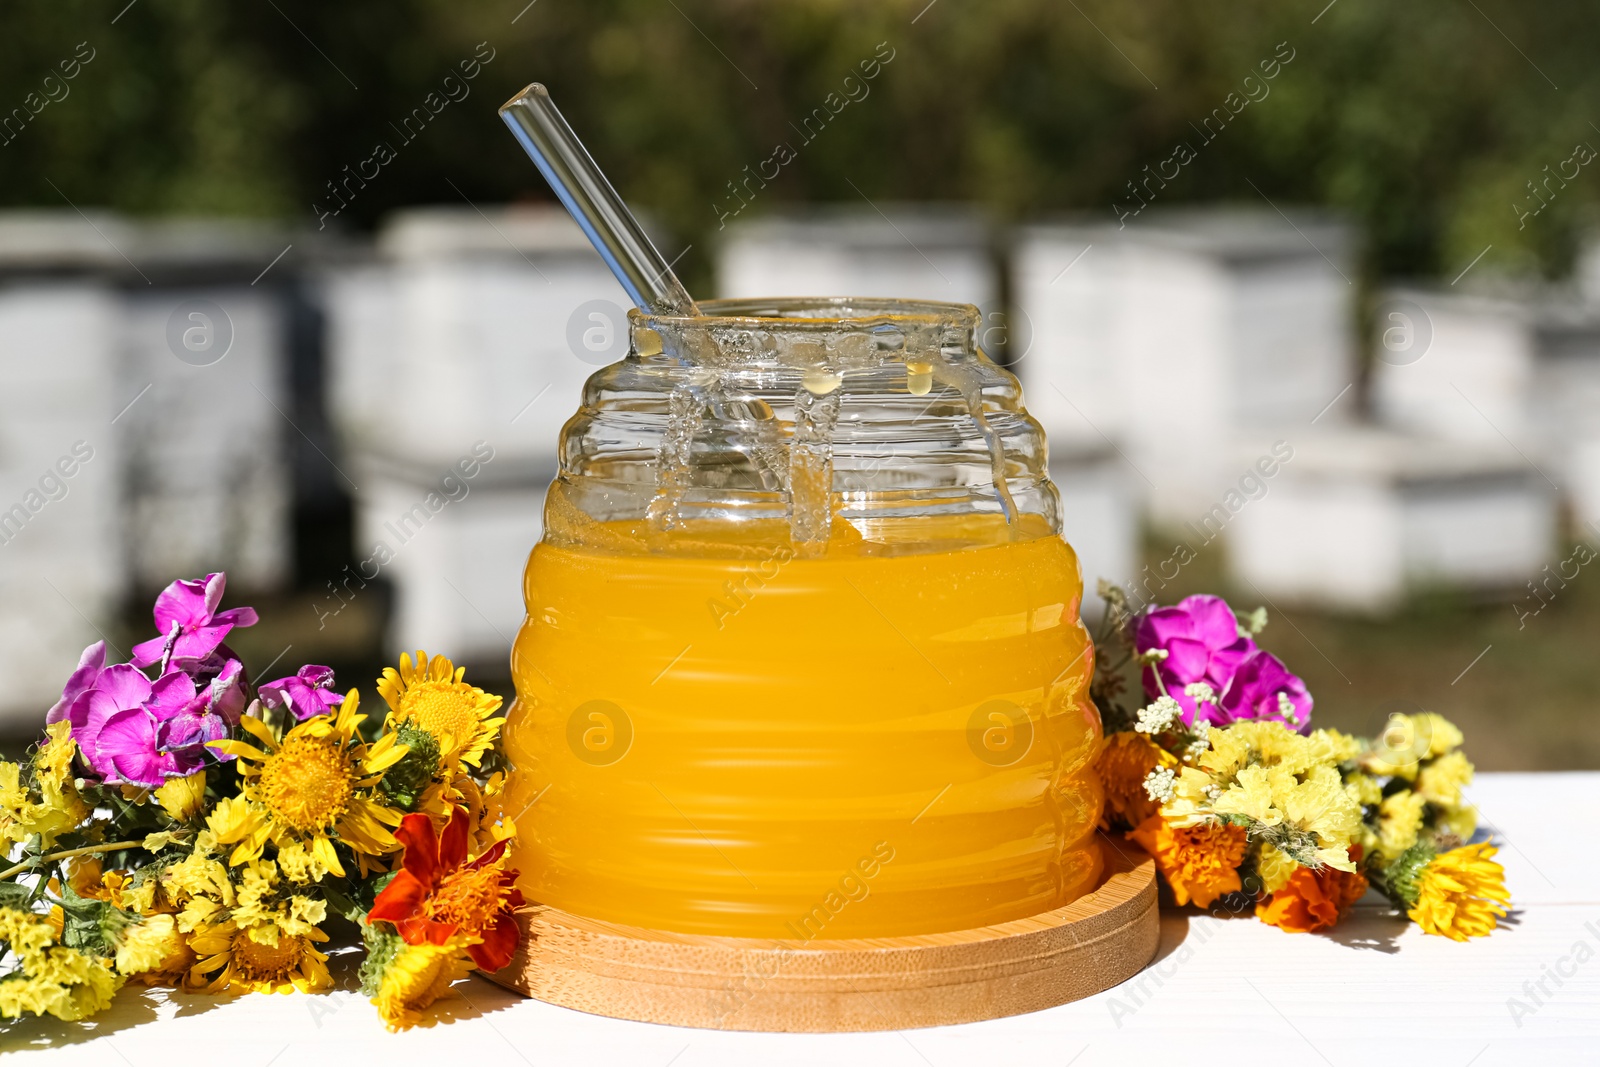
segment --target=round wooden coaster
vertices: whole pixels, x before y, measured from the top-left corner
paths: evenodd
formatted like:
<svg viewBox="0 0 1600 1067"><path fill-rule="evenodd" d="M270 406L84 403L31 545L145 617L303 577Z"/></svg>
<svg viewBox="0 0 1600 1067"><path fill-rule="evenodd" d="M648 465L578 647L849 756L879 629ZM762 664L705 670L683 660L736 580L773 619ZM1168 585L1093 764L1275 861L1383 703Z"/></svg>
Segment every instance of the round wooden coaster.
<svg viewBox="0 0 1600 1067"><path fill-rule="evenodd" d="M1031 1012L1075 1000L1113 986L1138 973L1155 954L1159 931L1154 862L1135 850L1106 847L1108 877L1097 890L1060 909L998 925L954 932L898 938L789 942L676 934L588 919L537 905L519 911L523 938L509 966L490 977L498 983L547 1002L602 1016L711 1029L798 1032L890 1030L960 1023Z"/></svg>

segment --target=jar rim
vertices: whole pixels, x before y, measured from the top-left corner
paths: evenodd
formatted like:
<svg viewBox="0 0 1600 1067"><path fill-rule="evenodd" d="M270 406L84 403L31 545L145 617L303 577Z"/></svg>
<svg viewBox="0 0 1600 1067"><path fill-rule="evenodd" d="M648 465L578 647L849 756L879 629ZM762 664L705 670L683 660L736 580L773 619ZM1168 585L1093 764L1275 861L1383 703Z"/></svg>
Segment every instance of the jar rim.
<svg viewBox="0 0 1600 1067"><path fill-rule="evenodd" d="M972 304L896 298L831 296L827 297L767 297L714 299L700 302L701 316L658 315L633 308L627 313L632 327L679 329L723 326L750 329L781 329L802 326L867 326L892 322L921 327L977 328L982 313Z"/></svg>

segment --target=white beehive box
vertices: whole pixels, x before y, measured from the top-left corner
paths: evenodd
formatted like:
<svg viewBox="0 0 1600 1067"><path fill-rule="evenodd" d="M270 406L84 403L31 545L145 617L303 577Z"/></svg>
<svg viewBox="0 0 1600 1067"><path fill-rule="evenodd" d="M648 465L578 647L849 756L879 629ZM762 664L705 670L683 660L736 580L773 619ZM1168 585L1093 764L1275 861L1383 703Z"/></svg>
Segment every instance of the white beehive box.
<svg viewBox="0 0 1600 1067"><path fill-rule="evenodd" d="M1302 437L1263 497L1248 502L1229 520L1224 537L1232 575L1271 601L1362 611L1382 611L1394 607L1409 593L1432 585L1501 590L1521 586L1553 557L1557 516L1557 494L1541 475L1511 448L1437 441L1368 428L1344 428Z"/></svg>
<svg viewBox="0 0 1600 1067"><path fill-rule="evenodd" d="M119 381L140 398L119 421L125 443L129 554L135 580L143 588L160 588L172 580L224 569L239 590L278 588L292 578L292 482L289 441L304 433L290 389L290 360L287 300L281 287L294 266L280 261L262 273L290 241L274 230L227 220L188 218L140 226L130 255L149 284L130 278L125 290L126 356Z"/></svg>
<svg viewBox="0 0 1600 1067"><path fill-rule="evenodd" d="M628 299L576 226L557 208L419 208L398 214L379 233L379 261L332 272L326 286L330 410L354 469L359 559L369 558L378 541L396 542L384 525L423 501L476 446L494 455L467 484L467 496L440 509L380 571L396 590L389 642L412 648L444 648L469 661L503 663L522 616L520 573L540 533L544 492L557 471L559 429L578 408L588 375L625 354Z"/></svg>
<svg viewBox="0 0 1600 1067"><path fill-rule="evenodd" d="M1572 442L1564 472L1574 516L1587 530L1581 536L1591 541L1600 542L1600 437L1592 437Z"/></svg>
<svg viewBox="0 0 1600 1067"><path fill-rule="evenodd" d="M1533 365L1530 377L1528 419L1535 439L1553 445L1600 435L1600 304L1583 303L1557 297L1539 300L1531 305L1527 317L1531 320Z"/></svg>
<svg viewBox="0 0 1600 1067"><path fill-rule="evenodd" d="M1398 430L1458 441L1527 441L1530 429L1530 402L1536 352L1532 313L1524 301L1436 291L1417 287L1393 287L1382 294L1378 307L1371 388L1373 413L1383 423Z"/></svg>
<svg viewBox="0 0 1600 1067"><path fill-rule="evenodd" d="M1019 232L1010 259L1014 316L1027 327L1026 353L1013 353L1013 370L1025 384L1027 409L1044 427L1053 446L1103 447L1110 436L1122 437L1128 412L1119 336L1120 314L1116 228L1088 226L1036 226Z"/></svg>
<svg viewBox="0 0 1600 1067"><path fill-rule="evenodd" d="M1385 424L1401 430L1453 441L1480 441L1517 448L1567 496L1580 523L1600 522L1600 308L1559 291L1533 289L1496 296L1445 293L1422 288L1394 288L1385 293L1379 307L1373 381L1374 408ZM1406 341L1397 353L1392 342Z"/></svg>
<svg viewBox="0 0 1600 1067"><path fill-rule="evenodd" d="M898 298L974 304L996 318L984 325L998 329L998 277L988 228L974 213L958 209L881 205L883 212L865 204L780 213L728 225L717 249L717 295L724 297L841 296Z"/></svg>
<svg viewBox="0 0 1600 1067"><path fill-rule="evenodd" d="M398 213L379 233L381 262L332 274L328 285L330 407L343 437L352 448L447 463L474 440L489 439L503 462L534 463L554 473L558 429L577 408L587 376L626 353L626 296L574 223L558 207L414 209ZM568 335L577 313L580 337L612 346L573 351ZM585 305L601 303L596 320L580 313Z"/></svg>
<svg viewBox="0 0 1600 1067"><path fill-rule="evenodd" d="M1581 233L1573 267L1573 280L1578 292L1584 300L1593 303L1600 303L1600 228L1590 226Z"/></svg>
<svg viewBox="0 0 1600 1067"><path fill-rule="evenodd" d="M1591 529L1590 537L1600 537L1600 304L1558 299L1539 302L1533 309L1534 362L1529 393L1529 422L1536 455L1542 467L1566 492L1575 520Z"/></svg>
<svg viewBox="0 0 1600 1067"><path fill-rule="evenodd" d="M382 461L370 455L359 467L356 521L358 572L387 578L396 594L386 643L408 651L443 652L466 662L504 671L511 644L523 620L522 579L527 557L542 533L542 502L550 477L511 466L501 467L498 452L469 479L456 470L451 482L433 468ZM462 457L479 458L468 449Z"/></svg>
<svg viewBox="0 0 1600 1067"><path fill-rule="evenodd" d="M1049 474L1060 495L1063 535L1078 555L1083 581L1082 613L1088 618L1100 619L1104 605L1096 592L1100 579L1127 587L1138 573L1139 515L1138 494L1124 465L1111 449L1078 448L1049 442Z"/></svg>
<svg viewBox="0 0 1600 1067"><path fill-rule="evenodd" d="M1353 244L1348 227L1311 215L1281 216L1271 210L1204 209L1153 215L1128 226L1040 226L1019 233L1013 278L1019 318L1032 326L1031 346L1016 368L1027 390L1030 409L1055 439L1114 439L1140 472L1156 517L1170 522L1204 506L1239 475L1232 468L1233 444L1241 433L1269 442L1290 428L1349 418L1349 391L1356 381Z"/></svg>
<svg viewBox="0 0 1600 1067"><path fill-rule="evenodd" d="M16 736L37 730L84 647L109 633L125 593L127 576L119 519L120 462L116 416L129 399L116 374L121 353L120 302L115 291L89 273L47 279L0 279L0 374L6 385L0 396L0 644L9 655L8 683L0 689L0 733ZM9 260L10 220L0 221L0 259Z"/></svg>

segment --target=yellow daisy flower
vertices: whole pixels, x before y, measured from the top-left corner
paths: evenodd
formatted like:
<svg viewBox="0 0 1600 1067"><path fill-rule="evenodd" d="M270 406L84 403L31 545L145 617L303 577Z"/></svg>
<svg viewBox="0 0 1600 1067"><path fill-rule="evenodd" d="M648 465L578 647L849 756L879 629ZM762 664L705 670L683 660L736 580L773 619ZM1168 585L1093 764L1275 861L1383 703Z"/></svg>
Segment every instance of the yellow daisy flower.
<svg viewBox="0 0 1600 1067"><path fill-rule="evenodd" d="M363 874L380 868L370 859L399 848L387 827L398 825L402 814L374 800L369 791L408 750L389 733L370 746L360 740L358 727L367 717L357 713L359 694L351 689L335 715L318 716L296 725L280 742L263 721L245 715L240 725L261 743L261 748L244 741L212 741L212 747L237 758L244 777L242 797L219 800L207 822L219 843L235 845L228 862L233 866L260 858L267 842L293 857L290 872L309 882L325 874L346 875L333 846L335 839L354 851Z"/></svg>
<svg viewBox="0 0 1600 1067"><path fill-rule="evenodd" d="M421 1011L441 997L448 994L452 984L472 971L474 963L464 950L477 939L454 937L441 946L426 942L416 945L403 945L385 969L376 994L372 999L387 1027L393 1031L405 1029L419 1022Z"/></svg>
<svg viewBox="0 0 1600 1067"><path fill-rule="evenodd" d="M1347 851L1361 824L1361 810L1345 790L1337 770L1325 764L1312 766L1297 777L1289 764L1257 765L1240 768L1234 783L1220 794L1212 807L1216 813L1244 816L1263 829L1283 828L1286 840L1301 840L1315 855L1301 857L1351 873L1356 869Z"/></svg>
<svg viewBox="0 0 1600 1067"><path fill-rule="evenodd" d="M135 886L133 872L125 870L103 871L100 858L93 856L80 856L68 859L66 869L67 884L81 897L107 902L116 908L142 915L156 912L157 881L148 879Z"/></svg>
<svg viewBox="0 0 1600 1067"><path fill-rule="evenodd" d="M192 936L189 944L200 960L189 970L189 987L213 993L228 989L255 992L319 992L332 987L332 980L326 966L327 955L315 949L315 943L329 940L326 934L314 927L305 933L290 933L271 923L243 926L231 920L201 927Z"/></svg>
<svg viewBox="0 0 1600 1067"><path fill-rule="evenodd" d="M1166 821L1175 826L1190 826L1210 820L1215 814L1212 805L1221 787L1209 774L1194 767L1178 767L1172 796L1159 807L1159 812Z"/></svg>
<svg viewBox="0 0 1600 1067"><path fill-rule="evenodd" d="M1464 941L1471 937L1486 936L1497 927L1497 917L1506 916L1509 893L1504 884L1504 869L1493 859L1498 850L1485 842L1451 850L1435 856L1421 872L1417 883L1418 897L1408 914L1426 932Z"/></svg>
<svg viewBox="0 0 1600 1067"><path fill-rule="evenodd" d="M1312 732L1306 740L1318 762L1337 764L1356 760L1361 750L1361 742L1356 738L1333 729L1319 729Z"/></svg>
<svg viewBox="0 0 1600 1067"><path fill-rule="evenodd" d="M376 687L390 708L385 730L394 731L408 725L426 731L440 743L440 768L445 779L453 777L462 764L475 767L493 743L505 718L492 716L501 706L503 699L463 682L465 668L456 668L450 660L439 654L430 659L419 649L414 667L410 655L402 654L398 671L387 667Z"/></svg>
<svg viewBox="0 0 1600 1067"><path fill-rule="evenodd" d="M1212 729L1209 734L1210 748L1199 760L1199 766L1220 781L1231 779L1244 767L1250 765L1281 766L1291 773L1302 773L1317 764L1325 751L1330 751L1335 747L1331 741L1314 745L1310 739L1300 736L1276 721L1249 721L1234 723L1224 728Z"/></svg>
<svg viewBox="0 0 1600 1067"><path fill-rule="evenodd" d="M11 762L0 762L0 839L7 843L20 843L26 841L31 833L30 826L35 806L21 777L21 765Z"/></svg>
<svg viewBox="0 0 1600 1067"><path fill-rule="evenodd" d="M72 762L77 750L76 742L70 736L71 723L63 720L46 727L47 741L39 747L34 763L35 773L41 787L48 795L61 796L70 789L73 778L71 771Z"/></svg>
<svg viewBox="0 0 1600 1067"><path fill-rule="evenodd" d="M1464 740L1461 731L1444 717L1432 712L1424 712L1415 715L1393 714L1369 751L1363 755L1362 761L1370 772L1379 775L1394 775L1411 782L1417 777L1420 761L1437 758L1457 749Z"/></svg>

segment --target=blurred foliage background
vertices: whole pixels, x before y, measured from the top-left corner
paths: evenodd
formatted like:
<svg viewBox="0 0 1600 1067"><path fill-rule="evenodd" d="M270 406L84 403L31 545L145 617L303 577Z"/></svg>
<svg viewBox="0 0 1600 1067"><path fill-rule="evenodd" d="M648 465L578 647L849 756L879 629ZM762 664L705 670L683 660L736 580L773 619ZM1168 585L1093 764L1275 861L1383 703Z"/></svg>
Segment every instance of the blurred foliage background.
<svg viewBox="0 0 1600 1067"><path fill-rule="evenodd" d="M625 196L670 230L669 256L692 244L678 268L692 289L707 293L718 212L734 180L798 136L794 126L886 42L893 55L862 100L845 108L756 199L749 216L787 203L873 200L979 201L1003 221L1077 212L1111 221L1132 180L1168 156L1268 58L1293 51L1264 98L1250 104L1160 195L1161 201L1317 204L1342 210L1363 227L1365 282L1396 276L1452 277L1489 244L1480 273L1563 275L1600 191L1600 167L1587 167L1525 226L1517 218L1533 183L1584 143L1600 146L1600 76L1591 45L1600 1L1517 5L1504 0L1274 0L887 0L883 2L712 0L347 0L335 4L288 0L55 0L0 7L0 207L104 206L136 214L239 214L315 229L335 184L385 144L395 154L328 225L360 232L404 204L549 199L549 192L500 123L494 109L531 79L543 80ZM1375 731L1393 700L1416 701L1460 719L1482 768L1600 766L1600 738L1574 710L1589 700L1586 647L1600 623L1600 593L1584 587L1523 632L1504 602L1427 601L1383 622L1302 615L1275 622L1269 644L1310 681L1324 723ZM412 141L397 129L473 57L491 59ZM377 651L359 633L323 654L359 683ZM263 627L239 643L266 658L288 637ZM1219 567L1185 572L1194 587L1228 592ZM61 63L93 51L72 80L60 82Z"/></svg>
<svg viewBox="0 0 1600 1067"><path fill-rule="evenodd" d="M704 242L727 184L795 135L792 126L884 41L895 53L863 102L849 107L763 192L752 212L784 202L873 199L981 201L1003 219L1072 211L1103 212L1181 139L1198 144L1193 128L1285 41L1295 58L1161 196L1164 201L1258 200L1336 206L1366 225L1368 275L1452 275L1490 243L1494 270L1560 273L1570 261L1572 228L1600 192L1600 168L1587 169L1524 228L1514 206L1582 140L1600 146L1600 70L1592 61L1591 33L1600 4L1441 0L1386 5L1364 0L1146 0L933 0L846 3L841 0L528 0L305 3L301 0L57 0L48 4L11 2L0 17L0 109L16 107L85 40L96 55L57 101L0 149L0 201L8 205L102 204L136 213L237 213L314 221L327 186L386 141L397 155L336 220L365 228L395 206L423 202L543 198L549 195L496 118L495 107L533 77L545 82L624 194L698 248L683 262L692 282L709 271ZM405 143L394 127L485 41L494 58L419 138Z"/></svg>

